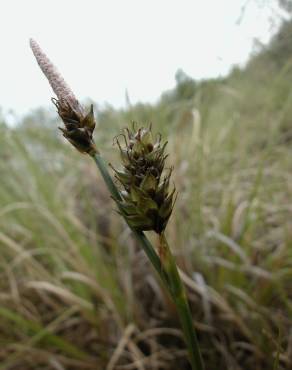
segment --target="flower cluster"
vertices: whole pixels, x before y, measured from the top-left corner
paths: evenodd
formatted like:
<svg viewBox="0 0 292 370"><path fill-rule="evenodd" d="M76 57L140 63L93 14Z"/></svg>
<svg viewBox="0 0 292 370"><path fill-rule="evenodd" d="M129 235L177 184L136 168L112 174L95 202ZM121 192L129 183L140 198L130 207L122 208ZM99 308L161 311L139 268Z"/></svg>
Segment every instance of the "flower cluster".
<svg viewBox="0 0 292 370"><path fill-rule="evenodd" d="M165 162L167 156L164 152L167 143L162 144L160 136L153 138L151 126L147 128L142 127L137 130L126 130L122 136L125 142L122 147L119 137L116 140L119 148L123 166L122 170L115 170L115 175L122 187L121 194L123 200L117 202L120 210L128 223L131 227L139 231L153 230L160 234L164 231L170 216L172 212L175 189L169 192L169 185L172 169L168 169L167 173L163 175Z"/></svg>

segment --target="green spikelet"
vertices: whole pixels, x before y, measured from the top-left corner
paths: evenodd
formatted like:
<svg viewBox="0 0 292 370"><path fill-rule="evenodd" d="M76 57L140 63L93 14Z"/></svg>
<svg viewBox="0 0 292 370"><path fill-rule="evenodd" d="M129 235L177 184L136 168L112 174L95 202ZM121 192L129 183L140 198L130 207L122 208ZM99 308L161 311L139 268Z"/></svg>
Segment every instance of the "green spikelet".
<svg viewBox="0 0 292 370"><path fill-rule="evenodd" d="M161 136L153 138L151 127L147 128L142 127L137 130L133 126L133 130L126 129L124 134L121 135L126 142L122 146L118 137L116 141L119 148L123 166L121 170L115 170L115 175L122 187L121 193L122 201L117 201L120 210L131 227L139 231L153 230L160 234L164 231L170 216L172 212L175 190L169 191L169 185L172 169L168 169L166 174L163 174L165 162L167 155L163 154L167 143L161 144Z"/></svg>

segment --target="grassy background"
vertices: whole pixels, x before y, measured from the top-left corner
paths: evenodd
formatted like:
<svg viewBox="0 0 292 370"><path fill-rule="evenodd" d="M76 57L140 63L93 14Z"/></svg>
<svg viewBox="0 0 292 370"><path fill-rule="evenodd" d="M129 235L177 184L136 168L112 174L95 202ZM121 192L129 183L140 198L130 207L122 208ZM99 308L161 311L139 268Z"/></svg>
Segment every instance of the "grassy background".
<svg viewBox="0 0 292 370"><path fill-rule="evenodd" d="M168 141L169 165L174 165L174 179L179 195L167 232L187 289L207 370L234 370L289 369L292 365L292 285L292 149L292 63L291 22L286 22L270 44L254 56L244 69L234 68L227 78L196 82L179 70L175 90L164 93L156 105L140 104L116 111L110 107L97 111L96 142L110 163L118 166L118 150L113 148L113 137L133 120L143 125L152 122L154 131L161 132ZM186 352L174 308L141 250L117 215L91 159L77 153L63 141L56 128L59 123L55 114L40 109L23 119L22 125L10 129L3 118L0 125L0 288L0 369L10 370L47 369L107 369L172 370L187 369Z"/></svg>

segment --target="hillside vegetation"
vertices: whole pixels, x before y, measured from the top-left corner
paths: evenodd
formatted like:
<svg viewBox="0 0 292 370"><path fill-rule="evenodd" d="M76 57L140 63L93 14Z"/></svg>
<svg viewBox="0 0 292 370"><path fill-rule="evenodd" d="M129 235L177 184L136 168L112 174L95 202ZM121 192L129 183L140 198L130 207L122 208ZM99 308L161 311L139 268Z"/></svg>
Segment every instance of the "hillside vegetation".
<svg viewBox="0 0 292 370"><path fill-rule="evenodd" d="M196 82L179 70L176 88L163 94L156 104L138 104L119 111L109 107L101 110L96 106L98 125L95 134L97 144L111 164L118 166L118 150L113 145L113 137L133 121L143 125L152 123L154 131L159 132L168 140L169 166L174 165L174 181L179 194L167 232L187 289L203 355L207 370L259 370L290 369L292 365L292 79L292 22L286 22L268 46L263 47L243 69L235 67L227 78ZM169 370L188 369L187 355L174 308L144 255L117 214L93 163L64 142L56 128L60 124L55 113L40 110L23 119L22 125L12 128L6 126L4 117L0 126L0 344L0 370L66 369Z"/></svg>

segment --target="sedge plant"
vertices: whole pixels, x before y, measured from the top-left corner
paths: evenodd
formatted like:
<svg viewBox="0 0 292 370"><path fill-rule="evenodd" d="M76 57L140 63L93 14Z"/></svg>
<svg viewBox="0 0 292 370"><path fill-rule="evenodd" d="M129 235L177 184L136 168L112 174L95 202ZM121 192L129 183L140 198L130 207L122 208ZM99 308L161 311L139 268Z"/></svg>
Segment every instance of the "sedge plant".
<svg viewBox="0 0 292 370"><path fill-rule="evenodd" d="M119 214L123 217L160 277L166 289L170 295L177 309L189 355L189 359L193 370L203 370L203 363L190 309L185 290L179 275L177 266L165 235L165 229L172 212L176 195L175 188L170 189L170 181L172 169L165 169L166 156L165 151L167 142L163 143L160 135L155 137L152 132L152 127L137 127L133 125L132 129L127 129L116 138L116 143L119 148L122 166L118 169L114 169L115 182L109 170L109 167L96 146L93 139L93 134L95 127L93 105L87 114L84 109L55 67L34 40L30 40L30 46L41 69L47 78L57 98L52 100L65 127L60 128L64 136L79 152L89 155L94 160L113 199L117 206ZM153 231L158 235L156 249L143 231Z"/></svg>

